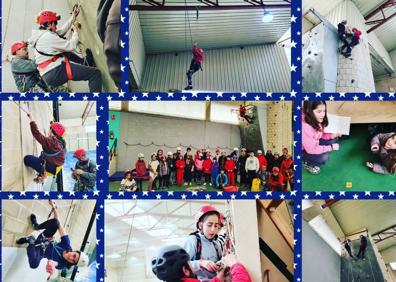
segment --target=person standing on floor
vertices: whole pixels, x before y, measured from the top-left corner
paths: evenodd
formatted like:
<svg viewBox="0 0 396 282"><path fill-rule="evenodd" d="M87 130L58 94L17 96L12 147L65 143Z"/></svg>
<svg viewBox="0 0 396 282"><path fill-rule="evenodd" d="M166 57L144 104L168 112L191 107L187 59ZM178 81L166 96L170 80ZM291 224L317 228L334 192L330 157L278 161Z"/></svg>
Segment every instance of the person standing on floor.
<svg viewBox="0 0 396 282"><path fill-rule="evenodd" d="M194 168L194 162L193 157L190 153L185 160L184 177L184 185L192 185L193 172Z"/></svg>
<svg viewBox="0 0 396 282"><path fill-rule="evenodd" d="M156 153L153 153L151 156L151 160L149 163L148 170L149 168L149 176L148 191L151 191L157 189L156 186L155 182L156 182L158 174L158 171L159 161L157 160Z"/></svg>
<svg viewBox="0 0 396 282"><path fill-rule="evenodd" d="M90 92L102 92L102 84L101 73L98 68L91 66L83 65L84 61L83 56L77 52L79 38L76 26L74 22L79 13L79 9L77 6L72 12L72 16L62 27L58 28L57 25L61 17L55 12L47 10L41 11L37 18L37 22L39 25L39 30L33 30L29 43L35 48L35 61L38 67L39 72L48 86L53 87L57 87L62 85L69 81L88 81ZM71 30L71 38L66 40L65 36Z"/></svg>
<svg viewBox="0 0 396 282"><path fill-rule="evenodd" d="M183 185L184 177L184 171L186 164L185 162L182 154L180 154L177 161L176 162L176 182L178 186L182 186Z"/></svg>
<svg viewBox="0 0 396 282"><path fill-rule="evenodd" d="M242 147L240 156L238 157L237 164L237 169L240 176L240 186L243 187L247 186L248 185L247 178L247 173L245 167L247 158L246 153L246 149Z"/></svg>
<svg viewBox="0 0 396 282"><path fill-rule="evenodd" d="M167 155L166 160L169 171L169 173L167 179L166 188L169 189L172 180L172 176L174 169L172 156L172 152L168 152Z"/></svg>
<svg viewBox="0 0 396 282"><path fill-rule="evenodd" d="M249 156L246 161L245 168L248 178L248 184L250 189L252 186L253 179L257 177L257 174L260 168L260 166L258 158L254 156L254 151L250 151Z"/></svg>
<svg viewBox="0 0 396 282"><path fill-rule="evenodd" d="M199 154L197 159L195 161L195 168L196 184L201 185L203 169L203 165L202 154Z"/></svg>
<svg viewBox="0 0 396 282"><path fill-rule="evenodd" d="M350 257L354 258L353 257L351 249L351 241L348 239L346 239L343 243L344 247L348 253Z"/></svg>
<svg viewBox="0 0 396 282"><path fill-rule="evenodd" d="M359 251L357 257L360 258L365 259L365 250L367 246L367 239L364 235L360 235L360 246Z"/></svg>
<svg viewBox="0 0 396 282"><path fill-rule="evenodd" d="M203 71L202 66L204 59L204 53L203 49L199 48L197 44L198 43L194 43L192 47L193 59L192 57L191 63L189 69L186 74L187 76L188 84L185 88L184 90L189 90L193 89L192 81L192 77L194 73L201 69Z"/></svg>
<svg viewBox="0 0 396 282"><path fill-rule="evenodd" d="M212 185L216 187L217 185L216 180L219 173L219 163L217 162L217 158L215 157L213 157L211 172L211 181Z"/></svg>
<svg viewBox="0 0 396 282"><path fill-rule="evenodd" d="M211 186L212 186L211 179L212 159L211 161L210 155L207 155L207 157L203 162L203 171L205 179L203 185L206 185L207 183Z"/></svg>
<svg viewBox="0 0 396 282"><path fill-rule="evenodd" d="M137 187L137 191L143 191L143 187L142 186L143 180L146 176L147 170L146 164L144 160L144 155L143 153L139 153L138 155L138 159L135 164L136 177Z"/></svg>
<svg viewBox="0 0 396 282"><path fill-rule="evenodd" d="M225 170L227 174L228 181L230 186L235 186L235 172L236 164L231 155L227 156L227 159L225 163Z"/></svg>
<svg viewBox="0 0 396 282"><path fill-rule="evenodd" d="M160 190L166 189L169 178L169 169L167 161L166 156L162 154L160 159L159 162L158 172L159 182L159 186Z"/></svg>

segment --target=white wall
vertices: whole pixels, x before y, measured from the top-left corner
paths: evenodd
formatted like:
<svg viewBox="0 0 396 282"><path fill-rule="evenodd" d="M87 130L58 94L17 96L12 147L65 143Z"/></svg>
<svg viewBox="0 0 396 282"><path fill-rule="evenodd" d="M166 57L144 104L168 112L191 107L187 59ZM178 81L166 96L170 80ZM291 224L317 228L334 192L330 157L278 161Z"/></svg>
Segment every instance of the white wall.
<svg viewBox="0 0 396 282"><path fill-rule="evenodd" d="M203 72L199 71L194 74L193 79L194 89L202 91L222 91L263 92L281 92L290 91L290 67L284 49L274 44L266 44L268 45L250 46L242 49L238 47L221 49L205 50L205 60L203 64ZM184 89L187 83L186 72L190 65L192 55L190 51L147 56L147 58L141 90L144 91L168 91L171 89Z"/></svg>
<svg viewBox="0 0 396 282"><path fill-rule="evenodd" d="M118 171L134 168L138 153L143 152L147 163L151 153L155 152L161 147L165 153L168 151L176 152L176 148L179 144L190 145L200 148L207 146L212 147L212 153L217 146L230 148L226 152L231 152L234 147L239 147L241 143L239 127L235 125L231 125L204 121L154 115L135 113L127 113L123 112L121 115L121 130L118 147L117 168ZM166 144L175 148L162 146L150 146L146 147L138 146L126 146L124 142L131 144L141 143L146 144L153 142L157 144ZM181 149L185 152L186 146ZM195 153L195 148L192 152Z"/></svg>

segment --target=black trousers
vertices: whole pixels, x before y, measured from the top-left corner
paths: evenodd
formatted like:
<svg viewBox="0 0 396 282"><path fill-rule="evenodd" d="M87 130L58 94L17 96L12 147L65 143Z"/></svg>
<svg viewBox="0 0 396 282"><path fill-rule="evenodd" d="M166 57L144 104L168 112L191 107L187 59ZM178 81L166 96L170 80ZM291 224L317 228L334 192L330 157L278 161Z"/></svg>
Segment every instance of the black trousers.
<svg viewBox="0 0 396 282"><path fill-rule="evenodd" d="M197 61L194 59L192 59L189 70L187 71L188 85L191 86L192 86L192 75L200 69L201 69L201 63Z"/></svg>

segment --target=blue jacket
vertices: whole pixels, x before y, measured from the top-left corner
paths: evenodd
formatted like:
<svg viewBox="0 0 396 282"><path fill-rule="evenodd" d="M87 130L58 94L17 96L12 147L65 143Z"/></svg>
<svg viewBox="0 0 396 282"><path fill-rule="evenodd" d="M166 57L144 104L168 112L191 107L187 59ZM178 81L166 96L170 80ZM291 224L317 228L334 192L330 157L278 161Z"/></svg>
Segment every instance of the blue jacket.
<svg viewBox="0 0 396 282"><path fill-rule="evenodd" d="M221 185L223 186L227 186L228 182L228 178L226 174L220 174L222 173L218 174L217 178L216 179L216 184L217 186Z"/></svg>

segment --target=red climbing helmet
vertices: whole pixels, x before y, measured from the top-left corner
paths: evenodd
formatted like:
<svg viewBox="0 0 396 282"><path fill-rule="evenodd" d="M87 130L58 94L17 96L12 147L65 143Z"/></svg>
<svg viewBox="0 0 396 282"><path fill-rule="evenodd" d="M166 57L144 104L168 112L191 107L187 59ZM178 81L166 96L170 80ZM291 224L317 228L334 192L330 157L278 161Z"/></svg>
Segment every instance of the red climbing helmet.
<svg viewBox="0 0 396 282"><path fill-rule="evenodd" d="M15 55L17 51L21 49L22 48L27 47L28 44L25 42L17 42L13 44L10 49L12 55Z"/></svg>
<svg viewBox="0 0 396 282"><path fill-rule="evenodd" d="M52 132L61 137L63 136L65 132L65 128L61 123L57 122L51 122L50 129L51 127Z"/></svg>
<svg viewBox="0 0 396 282"><path fill-rule="evenodd" d="M36 22L41 25L42 24L49 22L55 22L61 19L61 16L56 14L55 12L48 10L44 10L40 12L36 19Z"/></svg>
<svg viewBox="0 0 396 282"><path fill-rule="evenodd" d="M196 228L199 229L198 225L201 219L206 213L211 212L216 212L219 216L219 223L222 227L222 221L223 217L222 213L221 213L211 205L205 205L201 207L195 216Z"/></svg>
<svg viewBox="0 0 396 282"><path fill-rule="evenodd" d="M74 152L76 153L74 154L77 159L81 158L81 156L86 155L86 150L85 150L81 148L82 149L78 149Z"/></svg>

